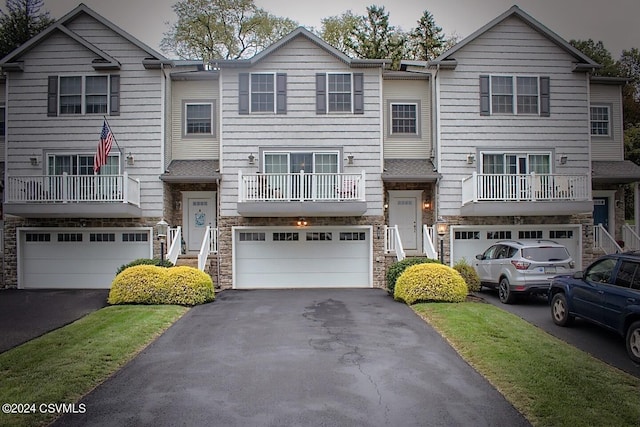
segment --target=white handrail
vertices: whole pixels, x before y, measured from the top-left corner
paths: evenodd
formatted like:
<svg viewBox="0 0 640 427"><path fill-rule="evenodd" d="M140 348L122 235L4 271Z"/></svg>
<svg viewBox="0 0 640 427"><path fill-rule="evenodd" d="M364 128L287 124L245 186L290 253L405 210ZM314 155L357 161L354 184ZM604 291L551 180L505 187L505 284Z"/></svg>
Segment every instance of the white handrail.
<svg viewBox="0 0 640 427"><path fill-rule="evenodd" d="M211 240L211 226L209 225L206 229L202 244L198 256L198 270L205 271L205 266L208 256L210 252Z"/></svg>
<svg viewBox="0 0 640 427"><path fill-rule="evenodd" d="M433 243L433 238L435 235L433 227L429 227L425 224L423 224L423 253L429 258L434 259L438 259L438 254Z"/></svg>
<svg viewBox="0 0 640 427"><path fill-rule="evenodd" d="M619 253L623 251L622 249L611 235L607 231L602 224L597 224L599 225L594 226L594 246L600 249L605 252L605 254Z"/></svg>
<svg viewBox="0 0 640 427"><path fill-rule="evenodd" d="M391 226L385 226L385 253L395 253L398 261L402 261L406 257L401 240L397 225Z"/></svg>
<svg viewBox="0 0 640 427"><path fill-rule="evenodd" d="M169 228L167 237L168 239L168 250L166 255L166 259L175 265L181 251L181 244L182 240L181 231L181 226L178 226L174 228Z"/></svg>
<svg viewBox="0 0 640 427"><path fill-rule="evenodd" d="M624 245L623 249L628 251L631 250L640 250L640 236L636 233L634 229L629 226L628 224L624 224L622 228L622 234Z"/></svg>

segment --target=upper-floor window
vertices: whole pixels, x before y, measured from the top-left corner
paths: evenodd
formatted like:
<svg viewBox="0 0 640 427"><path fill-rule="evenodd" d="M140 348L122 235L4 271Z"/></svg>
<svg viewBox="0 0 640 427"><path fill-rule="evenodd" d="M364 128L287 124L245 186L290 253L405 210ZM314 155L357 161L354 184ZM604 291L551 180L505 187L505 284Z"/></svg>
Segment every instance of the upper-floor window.
<svg viewBox="0 0 640 427"><path fill-rule="evenodd" d="M590 132L592 136L610 136L610 110L609 106L590 106Z"/></svg>
<svg viewBox="0 0 640 427"><path fill-rule="evenodd" d="M482 75L480 79L480 103L481 115L504 114L549 116L549 108L550 90L549 77L528 76Z"/></svg>
<svg viewBox="0 0 640 427"><path fill-rule="evenodd" d="M6 109L4 106L0 106L0 138L4 138L6 135Z"/></svg>
<svg viewBox="0 0 640 427"><path fill-rule="evenodd" d="M47 169L48 175L61 175L65 174L72 175L94 175L94 154L47 154ZM120 170L120 162L119 153L115 153L108 156L106 164L102 165L99 172L100 175L118 175Z"/></svg>
<svg viewBox="0 0 640 427"><path fill-rule="evenodd" d="M364 77L363 73L316 73L316 114L339 113L345 113L364 114Z"/></svg>
<svg viewBox="0 0 640 427"><path fill-rule="evenodd" d="M239 114L267 113L287 114L287 75L284 73L240 73L238 88L239 92L238 101L238 110Z"/></svg>
<svg viewBox="0 0 640 427"><path fill-rule="evenodd" d="M338 152L302 152L293 151L289 152L264 152L264 173L298 173L302 171L309 173L336 173L339 171Z"/></svg>
<svg viewBox="0 0 640 427"><path fill-rule="evenodd" d="M120 111L120 75L94 75L92 76L48 76L48 116L67 115L102 114L118 115Z"/></svg>
<svg viewBox="0 0 640 427"><path fill-rule="evenodd" d="M185 115L184 130L185 135L191 136L196 135L210 135L214 134L213 102L186 102L184 112Z"/></svg>
<svg viewBox="0 0 640 427"><path fill-rule="evenodd" d="M533 172L539 174L547 174L551 173L551 153L499 153L483 152L481 156L481 169L483 174L506 174L519 175L528 174Z"/></svg>
<svg viewBox="0 0 640 427"><path fill-rule="evenodd" d="M398 135L414 135L418 134L418 107L417 103L390 103L391 116L391 134Z"/></svg>

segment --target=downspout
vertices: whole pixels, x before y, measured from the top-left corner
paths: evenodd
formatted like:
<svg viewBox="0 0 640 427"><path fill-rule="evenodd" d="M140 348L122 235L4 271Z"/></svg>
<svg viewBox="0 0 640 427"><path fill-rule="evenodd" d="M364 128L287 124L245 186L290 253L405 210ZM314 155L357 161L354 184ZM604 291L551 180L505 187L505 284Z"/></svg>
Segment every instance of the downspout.
<svg viewBox="0 0 640 427"><path fill-rule="evenodd" d="M165 148L166 150L165 137L166 133L165 131L166 121L165 117L166 111L166 84L167 78L163 62L160 62L161 76L161 130L161 168L160 172L161 174L165 172L166 157Z"/></svg>
<svg viewBox="0 0 640 427"><path fill-rule="evenodd" d="M440 208L439 187L441 175L439 170L440 158L440 137L439 96L439 81L438 76L440 68L440 64L438 62L433 78L432 105L433 110L432 115L432 137L431 160L434 170L438 172L435 184L435 192L434 196L435 208L435 216L434 220L437 221L440 217Z"/></svg>

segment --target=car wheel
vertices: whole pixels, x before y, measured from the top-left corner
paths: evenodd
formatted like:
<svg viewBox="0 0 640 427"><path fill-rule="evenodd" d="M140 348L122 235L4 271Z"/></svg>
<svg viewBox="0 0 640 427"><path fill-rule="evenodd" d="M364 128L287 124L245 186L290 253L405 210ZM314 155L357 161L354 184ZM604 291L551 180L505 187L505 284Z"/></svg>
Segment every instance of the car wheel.
<svg viewBox="0 0 640 427"><path fill-rule="evenodd" d="M510 285L508 279L504 277L500 279L498 289L498 293L499 299L502 303L506 304L510 304L514 302L515 297L513 293L510 289Z"/></svg>
<svg viewBox="0 0 640 427"><path fill-rule="evenodd" d="M560 326L569 326L572 322L574 318L569 312L568 303L567 305L566 296L562 293L557 293L552 297L551 308L551 312L554 323Z"/></svg>
<svg viewBox="0 0 640 427"><path fill-rule="evenodd" d="M640 321L636 321L630 325L626 335L626 345L628 354L631 359L636 363L640 363Z"/></svg>

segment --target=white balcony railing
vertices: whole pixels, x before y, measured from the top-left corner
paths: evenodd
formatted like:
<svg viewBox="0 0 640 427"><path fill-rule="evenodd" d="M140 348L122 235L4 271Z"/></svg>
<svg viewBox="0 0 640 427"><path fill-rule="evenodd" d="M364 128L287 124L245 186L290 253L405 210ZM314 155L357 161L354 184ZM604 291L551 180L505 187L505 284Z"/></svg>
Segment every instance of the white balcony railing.
<svg viewBox="0 0 640 427"><path fill-rule="evenodd" d="M474 171L473 175L462 180L462 204L485 201L585 201L590 199L589 184L589 177L584 175L536 174L479 174Z"/></svg>
<svg viewBox="0 0 640 427"><path fill-rule="evenodd" d="M356 174L350 173L306 173L302 171L298 173L275 173L244 175L240 170L238 174L239 192L239 202L276 201L365 201L365 171Z"/></svg>
<svg viewBox="0 0 640 427"><path fill-rule="evenodd" d="M61 175L8 176L5 191L5 201L9 203L71 203L94 202L113 202L128 203L140 207L140 181L130 178L126 172L122 175L69 175L65 173Z"/></svg>

